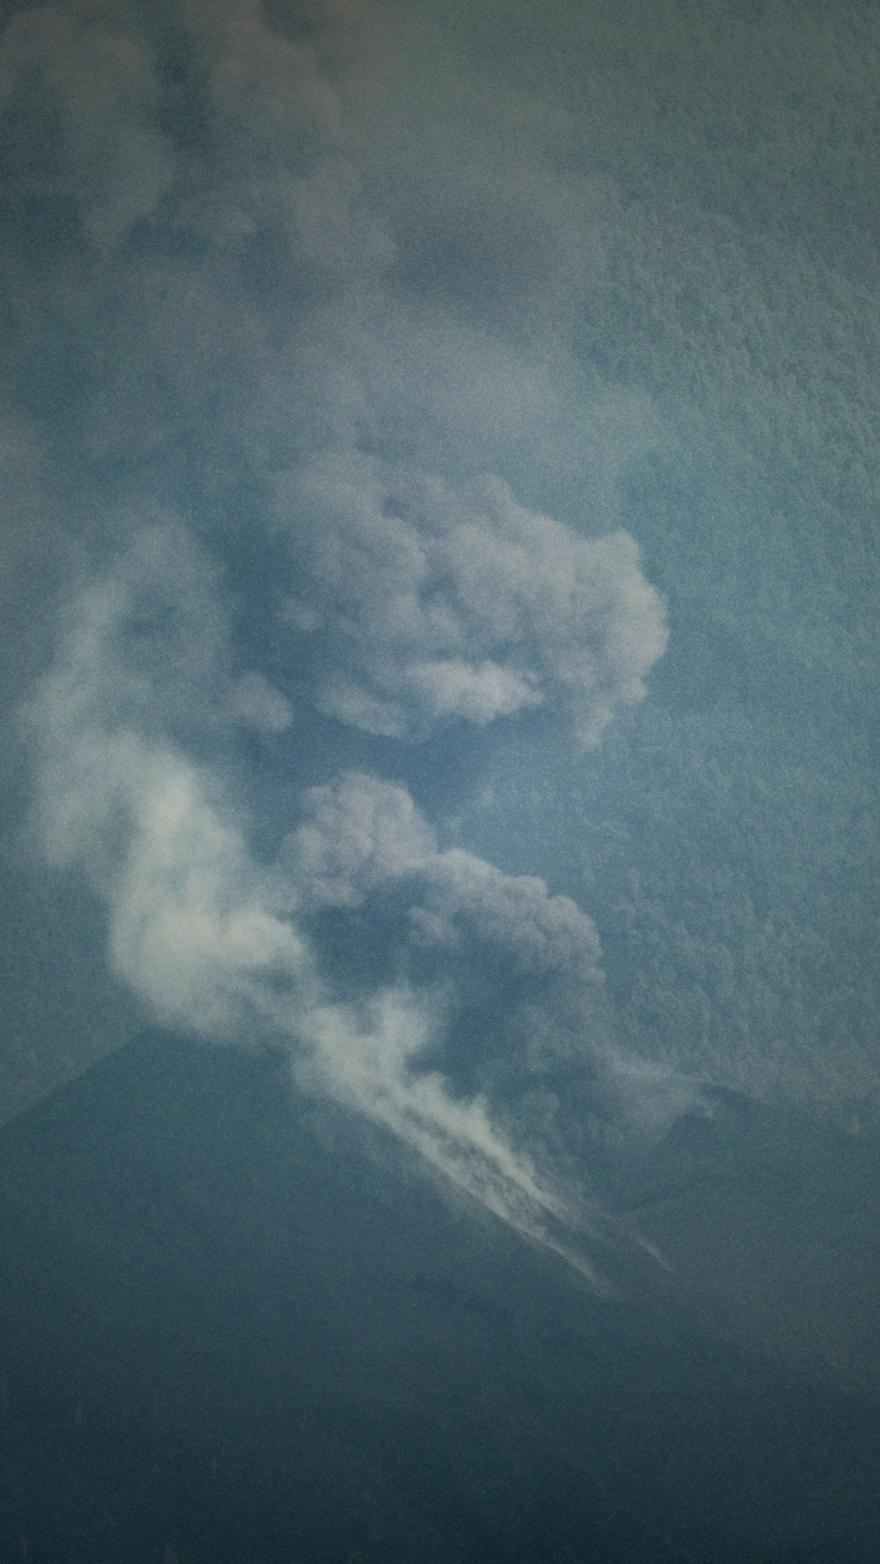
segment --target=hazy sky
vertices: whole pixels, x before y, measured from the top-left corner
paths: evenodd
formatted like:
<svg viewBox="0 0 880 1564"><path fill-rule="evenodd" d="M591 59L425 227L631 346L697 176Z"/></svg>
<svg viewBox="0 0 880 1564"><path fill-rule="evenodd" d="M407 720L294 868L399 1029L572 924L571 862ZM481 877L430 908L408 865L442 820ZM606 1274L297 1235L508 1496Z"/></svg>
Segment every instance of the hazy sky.
<svg viewBox="0 0 880 1564"><path fill-rule="evenodd" d="M285 1046L298 1083L384 1125L526 1232L594 1221L589 1148L658 1132L716 1082L848 1122L878 1118L876 618L879 437L877 21L873 7L777 3L387 5L189 0L99 3L12 7L0 35L3 195L4 696L15 743L5 776L8 1030L0 1076L12 1112L152 1020L213 1040Z"/></svg>

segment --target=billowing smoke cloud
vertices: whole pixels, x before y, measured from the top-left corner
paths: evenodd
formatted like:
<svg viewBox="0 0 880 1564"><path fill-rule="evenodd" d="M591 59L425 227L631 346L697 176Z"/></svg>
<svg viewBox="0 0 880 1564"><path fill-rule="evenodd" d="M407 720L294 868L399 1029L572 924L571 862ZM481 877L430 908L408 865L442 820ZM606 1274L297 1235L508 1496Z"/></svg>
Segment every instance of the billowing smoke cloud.
<svg viewBox="0 0 880 1564"><path fill-rule="evenodd" d="M457 717L481 725L546 702L568 714L582 743L594 743L620 703L637 700L644 694L643 678L665 647L665 632L660 599L641 574L634 540L622 531L599 539L579 538L557 521L523 508L499 479L486 479L462 495L421 473L392 468L364 454L324 454L278 480L276 510L290 536L300 590L290 609L293 625L319 636L325 648L317 698L325 710L368 731L390 737L419 732L435 721Z"/></svg>
<svg viewBox="0 0 880 1564"><path fill-rule="evenodd" d="M593 1132L624 1136L630 1119L664 1121L681 1107L675 1089L616 1061L595 929L586 914L536 876L511 876L460 847L446 847L399 777L416 742L449 728L479 730L541 710L592 746L620 707L638 701L665 642L663 607L613 509L621 442L646 440L653 416L633 398L596 402L576 433L597 447L583 462L584 514L563 522L514 494L524 455L546 473L573 424L554 400L573 369L551 323L576 261L563 189L579 209L586 192L518 159L468 173L446 212L478 209L482 245L496 216L523 244L499 263L524 310L544 322L541 338L516 326L505 306L474 322L455 300L460 278L435 287L421 241L449 247L440 223L412 224L410 159L393 146L399 118L393 62L377 19L359 5L226 2L140 9L108 0L100 6L22 9L0 36L0 109L15 141L14 200L30 203L48 255L39 274L19 255L21 328L6 372L22 404L34 347L48 366L27 414L70 484L69 528L84 537L89 575L67 598L54 657L24 713L34 764L33 828L46 861L83 872L106 909L109 963L154 1016L209 1038L284 1043L299 1081L380 1122L521 1230L550 1238L554 1222L584 1220L584 1147ZM291 808L270 852L253 819L266 773L287 787ZM372 744L371 770L347 762ZM57 393L72 363L76 397Z"/></svg>
<svg viewBox="0 0 880 1564"><path fill-rule="evenodd" d="M301 894L303 913L323 929L336 977L357 994L370 989L378 975L434 996L450 1021L441 1055L443 1072L460 1089L485 1090L497 1101L522 1089L531 1079L592 1069L600 1037L601 979L598 938L590 920L569 898L551 895L538 877L511 876L462 849L442 850L404 788L366 775L350 774L306 793L306 819L285 842L282 858Z"/></svg>
<svg viewBox="0 0 880 1564"><path fill-rule="evenodd" d="M308 963L303 942L282 915L285 907L270 877L253 863L239 822L209 770L192 758L192 750L215 743L224 730L229 647L209 565L179 526L164 524L141 530L112 573L86 586L66 608L67 626L55 664L24 713L38 756L34 818L44 854L53 866L82 868L108 909L108 953L114 968L156 1015L173 1025L239 1040L265 1021L259 983L265 974L305 983Z"/></svg>
<svg viewBox="0 0 880 1564"><path fill-rule="evenodd" d="M446 949L465 936L478 987L494 990L499 980L478 975L480 943L521 958L526 972L563 969L579 951L595 956L593 930L571 902L549 897L541 881L515 881L467 853L438 854L433 833L403 788L366 776L350 776L306 794L304 819L272 866L260 866L249 848L243 822L210 768L193 760L159 727L163 714L192 726L195 744L210 750L222 734L222 699L198 704L208 685L222 693L223 631L211 611L210 570L178 529L161 526L139 534L113 574L89 585L70 606L68 630L55 663L25 713L38 760L35 820L43 850L53 865L83 869L108 910L108 960L158 1018L211 1039L284 1043L300 1080L389 1127L459 1184L523 1230L539 1234L546 1216L563 1217L563 1200L495 1124L490 1089L457 1093L443 1051L455 1034L466 985L446 961L420 971L419 953ZM318 929L322 910L359 910L416 871L394 961L353 981L333 958L334 934ZM177 667L177 711L159 677L154 687L143 675L145 635L160 661L164 650Z"/></svg>

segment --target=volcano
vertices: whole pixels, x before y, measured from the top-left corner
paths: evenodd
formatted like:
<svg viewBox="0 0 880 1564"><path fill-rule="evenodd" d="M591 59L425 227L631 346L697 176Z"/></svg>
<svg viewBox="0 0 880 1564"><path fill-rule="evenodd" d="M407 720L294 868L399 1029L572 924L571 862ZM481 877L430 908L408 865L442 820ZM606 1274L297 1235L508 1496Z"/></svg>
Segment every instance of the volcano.
<svg viewBox="0 0 880 1564"><path fill-rule="evenodd" d="M7 1127L0 1137L3 1485L0 1558L60 1564L154 1561L158 1564L317 1564L322 1561L494 1564L752 1561L756 1564L850 1564L880 1557L880 1412L875 1394L789 1356L744 1307L723 1312L705 1278L724 1246L711 1212L735 1207L741 1242L757 1242L749 1208L770 1200L761 1170L781 1188L780 1140L736 1102L682 1126L616 1189L619 1210L692 1257L685 1277L657 1263L622 1268L607 1295L596 1295L573 1270L424 1172L382 1133L294 1090L284 1061L152 1032L132 1043Z"/></svg>

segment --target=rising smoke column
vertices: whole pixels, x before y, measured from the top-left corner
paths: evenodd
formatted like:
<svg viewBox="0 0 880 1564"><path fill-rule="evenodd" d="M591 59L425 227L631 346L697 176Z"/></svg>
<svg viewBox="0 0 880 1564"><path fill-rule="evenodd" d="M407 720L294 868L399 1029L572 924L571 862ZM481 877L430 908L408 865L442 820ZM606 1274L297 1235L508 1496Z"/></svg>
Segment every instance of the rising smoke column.
<svg viewBox="0 0 880 1564"><path fill-rule="evenodd" d="M406 281L412 233L377 162L376 105L394 85L394 65L377 19L357 6L188 5L148 18L111 3L20 11L0 37L0 107L15 130L14 191L41 219L47 266L37 275L20 266L18 304L33 346L57 367L74 362L79 394L40 404L47 463L70 477L69 529L80 543L49 667L24 709L34 777L33 832L47 863L83 874L106 910L108 962L153 1016L213 1040L284 1042L299 1081L386 1126L459 1185L527 1233L585 1216L573 1195L560 1104L597 1103L611 1116L624 1089L605 1045L599 940L587 915L536 877L510 876L463 849L447 850L396 776L408 746L435 732L522 719L540 707L582 746L595 744L619 707L639 700L666 637L662 602L643 574L635 541L618 527L574 526L518 499L498 461L503 420L484 411L518 397L527 421L547 372L502 334L469 328ZM299 801L273 854L254 845L252 766L279 766L280 739ZM386 742L387 775L348 768L299 784L297 743L315 772L322 731ZM486 390L470 429L485 458L462 463L461 405L477 384ZM24 326L8 370L11 403L27 383ZM510 201L530 200L536 183L508 169ZM372 930L384 933L371 965L350 960ZM265 746L259 758L236 738L244 728Z"/></svg>

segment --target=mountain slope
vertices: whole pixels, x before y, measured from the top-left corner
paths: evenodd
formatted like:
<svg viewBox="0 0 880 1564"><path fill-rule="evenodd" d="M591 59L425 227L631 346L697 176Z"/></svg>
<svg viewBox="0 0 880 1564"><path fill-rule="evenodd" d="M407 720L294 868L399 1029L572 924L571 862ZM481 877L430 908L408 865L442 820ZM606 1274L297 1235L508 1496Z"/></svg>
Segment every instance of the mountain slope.
<svg viewBox="0 0 880 1564"><path fill-rule="evenodd" d="M6 1129L0 1137L3 1359L2 1445L7 1482L0 1526L0 1557L36 1561L176 1561L181 1564L339 1560L501 1564L530 1561L768 1561L819 1556L828 1564L875 1558L880 1550L875 1474L880 1420L872 1406L697 1331L657 1291L638 1304L597 1298L561 1265L414 1171L393 1144L324 1107L294 1098L280 1063L153 1034L123 1050Z"/></svg>

